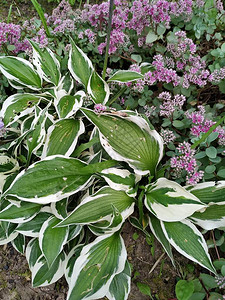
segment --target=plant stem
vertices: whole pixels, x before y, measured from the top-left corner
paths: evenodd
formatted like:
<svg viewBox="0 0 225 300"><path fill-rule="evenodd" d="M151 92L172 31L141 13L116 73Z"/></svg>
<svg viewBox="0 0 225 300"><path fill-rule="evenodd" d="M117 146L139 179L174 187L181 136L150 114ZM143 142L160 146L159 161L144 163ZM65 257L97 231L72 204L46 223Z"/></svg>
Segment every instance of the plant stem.
<svg viewBox="0 0 225 300"><path fill-rule="evenodd" d="M142 224L143 216L143 200L144 190L142 190L138 198L138 202L139 216L139 220L140 224Z"/></svg>
<svg viewBox="0 0 225 300"><path fill-rule="evenodd" d="M108 105L111 105L113 103L126 91L127 87L126 86L122 88L121 87L121 91L120 89L117 94L108 102Z"/></svg>
<svg viewBox="0 0 225 300"><path fill-rule="evenodd" d="M220 260L220 256L218 250L215 239L214 232L212 229L211 232L212 237L216 252L218 259L219 260Z"/></svg>
<svg viewBox="0 0 225 300"><path fill-rule="evenodd" d="M114 0L110 0L109 13L108 27L107 34L107 39L106 50L104 64L103 69L103 73L102 77L104 81L105 80L107 65L109 53L108 53L109 51L110 37L112 25L112 18L113 12Z"/></svg>

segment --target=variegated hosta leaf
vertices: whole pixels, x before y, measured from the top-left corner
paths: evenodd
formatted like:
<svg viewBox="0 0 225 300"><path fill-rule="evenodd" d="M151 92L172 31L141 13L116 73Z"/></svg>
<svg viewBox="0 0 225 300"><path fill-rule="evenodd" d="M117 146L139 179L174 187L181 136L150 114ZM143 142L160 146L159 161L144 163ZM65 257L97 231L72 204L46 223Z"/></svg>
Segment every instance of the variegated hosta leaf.
<svg viewBox="0 0 225 300"><path fill-rule="evenodd" d="M35 203L33 203L21 202L20 206L18 208L16 205L10 204L7 207L0 211L0 220L3 221L8 221L14 223L21 223L26 222L30 220L36 216L40 210L42 206Z"/></svg>
<svg viewBox="0 0 225 300"><path fill-rule="evenodd" d="M78 91L74 96L70 95L66 95L64 96L59 100L57 105L56 108L58 112L59 117L62 118L68 118L72 116L82 107L83 103L83 98L85 95L86 94L82 91Z"/></svg>
<svg viewBox="0 0 225 300"><path fill-rule="evenodd" d="M146 193L145 200L145 205L149 211L159 219L161 220L170 222L182 220L191 215L196 211L201 209L205 207L205 206L199 199L177 183L169 180L165 178L159 178L154 184L150 185Z"/></svg>
<svg viewBox="0 0 225 300"><path fill-rule="evenodd" d="M6 223L8 227L8 224L5 222L1 222L0 225L0 245L3 245L8 243L15 239L18 235L18 232L17 232L13 230L9 232L7 232L9 231L5 228L4 223Z"/></svg>
<svg viewBox="0 0 225 300"><path fill-rule="evenodd" d="M46 127L46 122L48 115L47 111L50 104L49 105L39 112L38 110L35 114L37 114L36 115L31 125L32 130L33 129L31 133L27 135L26 144L27 142L28 152L28 161L29 161L32 154L37 154L37 150L41 147L44 141L46 134L45 125Z"/></svg>
<svg viewBox="0 0 225 300"><path fill-rule="evenodd" d="M69 54L68 67L69 70L74 79L85 86L85 88L87 88L88 82L93 70L94 70L93 66L90 60L82 50L78 47L76 45L72 39L70 39L71 45L71 49Z"/></svg>
<svg viewBox="0 0 225 300"><path fill-rule="evenodd" d="M70 226L69 227L69 231L67 241L68 242L76 238L82 231L83 227L79 225L72 225ZM81 239L82 241L82 238Z"/></svg>
<svg viewBox="0 0 225 300"><path fill-rule="evenodd" d="M24 254L25 250L25 236L21 234L20 234L12 241L11 242L12 244L15 249L22 254Z"/></svg>
<svg viewBox="0 0 225 300"><path fill-rule="evenodd" d="M42 251L49 266L51 266L54 262L63 249L63 247L67 241L68 233L68 227L64 227L54 228L60 221L60 220L53 216L44 222L41 228L39 236L39 242L40 248Z"/></svg>
<svg viewBox="0 0 225 300"><path fill-rule="evenodd" d="M17 160L5 155L1 155L0 158L0 173L5 174L9 174L14 172L18 170L19 169L19 165Z"/></svg>
<svg viewBox="0 0 225 300"><path fill-rule="evenodd" d="M25 86L29 88L34 90L38 90L41 89L42 85L42 81L41 79L35 70L32 64L26 60L19 57L9 56L1 56L0 59L0 70L7 79L11 82L15 82L16 85L17 83L17 88L19 88L22 84L22 89L24 85Z"/></svg>
<svg viewBox="0 0 225 300"><path fill-rule="evenodd" d="M102 220L106 218L107 216L109 219L113 211L112 205L116 207L125 219L126 218L133 213L134 207L134 198L128 197L124 191L118 191L114 190L109 187L103 187L97 192L93 195L85 198L83 200L67 218L58 225L61 226L65 226L73 224L89 224L97 222Z"/></svg>
<svg viewBox="0 0 225 300"><path fill-rule="evenodd" d="M100 174L102 178L103 177L107 183L112 189L124 191L128 192L133 188L134 188L136 183L141 180L141 176L136 174L134 174L125 169L124 169L111 168L103 170Z"/></svg>
<svg viewBox="0 0 225 300"><path fill-rule="evenodd" d="M39 237L39 233L44 222L51 216L50 212L42 211L41 211L31 220L27 222L22 223L17 226L16 231L26 236L35 237Z"/></svg>
<svg viewBox="0 0 225 300"><path fill-rule="evenodd" d="M29 242L29 243L26 250L26 256L30 269L32 273L32 283L33 287L44 286L50 285L51 284L55 282L62 277L64 273L64 269L66 261L66 257L64 252L61 252L52 265L49 267L45 258L42 254L38 244L38 239L34 239Z"/></svg>
<svg viewBox="0 0 225 300"><path fill-rule="evenodd" d="M47 137L44 147L42 155L42 159L46 157L47 156L60 154L66 156L64 157L68 157L71 155L75 148L78 140L78 138L83 132L84 134L85 128L83 123L81 120L69 119L64 119L58 121L53 125L48 128Z"/></svg>
<svg viewBox="0 0 225 300"><path fill-rule="evenodd" d="M68 284L70 284L70 280L72 275L73 269L75 262L80 255L80 253L82 249L84 246L84 244L80 244L80 245L75 246L70 252L67 257L67 263L65 267L65 277Z"/></svg>
<svg viewBox="0 0 225 300"><path fill-rule="evenodd" d="M58 113L57 109L57 105L58 105L60 99L65 96L70 95L74 87L74 81L70 75L69 73L67 74L61 78L60 82L59 82L58 86L53 89L54 103L57 113Z"/></svg>
<svg viewBox="0 0 225 300"><path fill-rule="evenodd" d="M171 260L174 266L174 261L171 246L164 233L161 226L160 220L156 218L156 217L151 214L149 217L149 225L152 232L159 242L160 242L164 249L167 254Z"/></svg>
<svg viewBox="0 0 225 300"><path fill-rule="evenodd" d="M195 224L200 226L204 229L206 230L210 230L221 227L225 227L225 205L221 205L220 203L217 204L208 206L204 211L200 212L195 212L190 218Z"/></svg>
<svg viewBox="0 0 225 300"><path fill-rule="evenodd" d="M149 173L154 174L156 166L161 159L163 154L163 143L161 138L155 130L151 130L145 120L138 116L132 116L124 117L112 114L104 114L98 115L91 110L82 108L82 111L91 122L98 127L100 134L100 140L103 147L110 156L114 159L127 162L135 171L138 175L145 175Z"/></svg>
<svg viewBox="0 0 225 300"><path fill-rule="evenodd" d="M216 182L210 181L212 182L206 182L197 184L194 186L190 186L186 187L186 189L197 197L204 203L211 205L211 204L224 205L225 205L225 181L220 181Z"/></svg>
<svg viewBox="0 0 225 300"><path fill-rule="evenodd" d="M64 198L66 199L63 199L57 202L52 202L51 205L51 210L53 214L54 214L56 218L60 219L64 220L63 219L67 217L67 212L68 198Z"/></svg>
<svg viewBox="0 0 225 300"><path fill-rule="evenodd" d="M99 103L106 104L109 98L110 92L108 84L100 77L96 71L93 71L90 78L88 82L87 88L87 92L91 95L92 98L95 103Z"/></svg>
<svg viewBox="0 0 225 300"><path fill-rule="evenodd" d="M34 110L34 106L40 101L40 97L30 94L26 93L24 94L15 94L7 98L4 102L0 113L0 117L3 119L5 126L9 126L10 125L22 117L29 114Z"/></svg>
<svg viewBox="0 0 225 300"><path fill-rule="evenodd" d="M143 78L143 75L137 72L128 70L119 70L108 79L109 82L113 81L115 82L124 83L138 80Z"/></svg>
<svg viewBox="0 0 225 300"><path fill-rule="evenodd" d="M18 174L7 191L5 192L5 196L8 195L14 196L21 200L31 202L42 204L45 204L58 201L75 193L82 189L91 179L91 173L89 169L85 175L84 171L81 175L82 170L88 165L78 159L70 158L66 158L60 155L56 156L50 156L41 161L35 163L25 170Z"/></svg>
<svg viewBox="0 0 225 300"><path fill-rule="evenodd" d="M131 270L128 261L126 261L125 267L123 271L120 273L114 276L114 277L110 285L108 293L107 292L106 297L110 300L125 300L127 299L130 292L131 282Z"/></svg>
<svg viewBox="0 0 225 300"><path fill-rule="evenodd" d="M208 251L207 245L201 233L194 224L187 220L184 220L179 222L162 222L161 220L161 225L164 233L171 245L180 253L189 259L197 263L214 273L216 273L210 258Z"/></svg>
<svg viewBox="0 0 225 300"><path fill-rule="evenodd" d="M124 218L118 210L112 205L112 209L113 211L112 216L110 221L105 220L101 222L101 221L97 223L94 223L94 225L90 225L88 226L91 231L96 235L102 235L107 233L107 234L116 232L117 231L120 229L124 222Z"/></svg>
<svg viewBox="0 0 225 300"><path fill-rule="evenodd" d="M49 48L45 48L41 49L40 48L37 43L36 43L31 40L30 41L30 42L33 48L33 64L36 66L38 74L42 78L46 81L52 83L56 86L58 85L60 78L61 74L60 73L60 64L58 60L54 54Z"/></svg>
<svg viewBox="0 0 225 300"><path fill-rule="evenodd" d="M70 281L67 300L98 299L103 297L107 294L110 285L115 275L121 273L124 269L127 256L126 249L123 240L118 232L111 235L103 235L84 247L81 252L74 265L73 272Z"/></svg>

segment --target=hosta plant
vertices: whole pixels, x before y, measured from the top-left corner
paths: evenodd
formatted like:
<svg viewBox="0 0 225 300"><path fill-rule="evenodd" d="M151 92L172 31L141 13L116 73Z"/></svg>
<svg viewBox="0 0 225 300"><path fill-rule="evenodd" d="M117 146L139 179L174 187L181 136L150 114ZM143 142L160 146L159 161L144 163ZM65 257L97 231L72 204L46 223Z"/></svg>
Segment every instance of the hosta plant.
<svg viewBox="0 0 225 300"><path fill-rule="evenodd" d="M54 53L48 49L41 50L33 41L33 63L17 57L0 57L0 69L11 85L19 92L7 98L2 107L1 114L7 133L7 139L1 147L0 165L1 179L0 244L11 242L18 251L25 254L32 274L32 283L34 287L47 285L55 282L64 275L69 285L68 300L83 299L98 299L105 296L109 299L127 299L130 289L131 272L123 239L121 235L123 224L129 219L130 224L147 233L151 230L162 245L174 265L171 245L183 255L212 272L216 273L207 250L207 246L199 227L208 230L225 226L225 182L207 182L185 187L164 177L162 139L146 118L133 111L116 111L107 106L111 97L108 85L95 70L89 58L72 42L68 63L68 73L62 76L60 65ZM142 74L132 71L123 70L116 73L107 81L112 82L129 82L142 78ZM76 82L80 83L80 90L75 90Z"/></svg>

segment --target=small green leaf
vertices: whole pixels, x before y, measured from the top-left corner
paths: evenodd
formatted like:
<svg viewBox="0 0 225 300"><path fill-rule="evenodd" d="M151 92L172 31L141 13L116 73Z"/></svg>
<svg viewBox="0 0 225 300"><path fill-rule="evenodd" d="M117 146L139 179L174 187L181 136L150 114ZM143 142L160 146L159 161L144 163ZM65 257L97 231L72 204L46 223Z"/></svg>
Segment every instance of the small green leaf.
<svg viewBox="0 0 225 300"><path fill-rule="evenodd" d="M139 282L137 282L137 286L141 293L148 296L152 297L151 290L149 286L149 285Z"/></svg>
<svg viewBox="0 0 225 300"><path fill-rule="evenodd" d="M211 146L205 149L207 150L205 151L207 156L210 158L216 158L217 154L217 149L215 147Z"/></svg>
<svg viewBox="0 0 225 300"><path fill-rule="evenodd" d="M217 173L218 176L224 178L225 178L225 169L220 169Z"/></svg>
<svg viewBox="0 0 225 300"><path fill-rule="evenodd" d="M180 128L184 127L184 123L182 121L176 120L174 121L172 122L174 123L172 123L174 127L179 128Z"/></svg>
<svg viewBox="0 0 225 300"><path fill-rule="evenodd" d="M61 98L60 99L57 105L58 115L59 113L60 118L68 118L72 116L78 111L80 107L82 107L83 102L83 98L85 95L86 94L82 91L78 91L74 96L68 95L66 95Z"/></svg>
<svg viewBox="0 0 225 300"><path fill-rule="evenodd" d="M155 42L157 40L158 40L159 37L152 31L150 30L147 35L146 38L146 43L149 44Z"/></svg>
<svg viewBox="0 0 225 300"><path fill-rule="evenodd" d="M216 167L213 165L209 165L205 168L205 172L209 174L213 173L214 171L215 173Z"/></svg>
<svg viewBox="0 0 225 300"><path fill-rule="evenodd" d="M176 285L175 291L177 296L178 300L188 300L193 293L194 291L194 285L192 281L180 280Z"/></svg>
<svg viewBox="0 0 225 300"><path fill-rule="evenodd" d="M93 71L93 72L89 80L87 88L87 92L90 94L93 99L95 103L99 103L106 104L109 98L110 92L108 84L98 75L96 71Z"/></svg>

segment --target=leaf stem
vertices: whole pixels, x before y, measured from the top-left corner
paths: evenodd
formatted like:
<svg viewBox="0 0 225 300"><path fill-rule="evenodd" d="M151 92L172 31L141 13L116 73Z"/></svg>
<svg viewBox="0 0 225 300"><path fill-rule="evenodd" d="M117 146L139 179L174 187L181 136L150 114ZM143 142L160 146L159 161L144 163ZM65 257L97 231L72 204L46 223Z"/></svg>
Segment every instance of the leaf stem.
<svg viewBox="0 0 225 300"><path fill-rule="evenodd" d="M113 103L126 91L127 87L128 86L124 86L124 87L120 89L116 95L110 100L109 99L108 105L111 105Z"/></svg>
<svg viewBox="0 0 225 300"><path fill-rule="evenodd" d="M114 0L110 0L109 13L108 27L107 34L107 40L105 56L104 64L103 69L103 73L102 77L104 81L105 80L107 65L109 53L108 53L109 51L110 37L112 25L112 19L114 4Z"/></svg>
<svg viewBox="0 0 225 300"><path fill-rule="evenodd" d="M138 198L138 202L139 216L139 220L140 224L142 224L143 216L143 196L145 191L143 190L142 190Z"/></svg>

